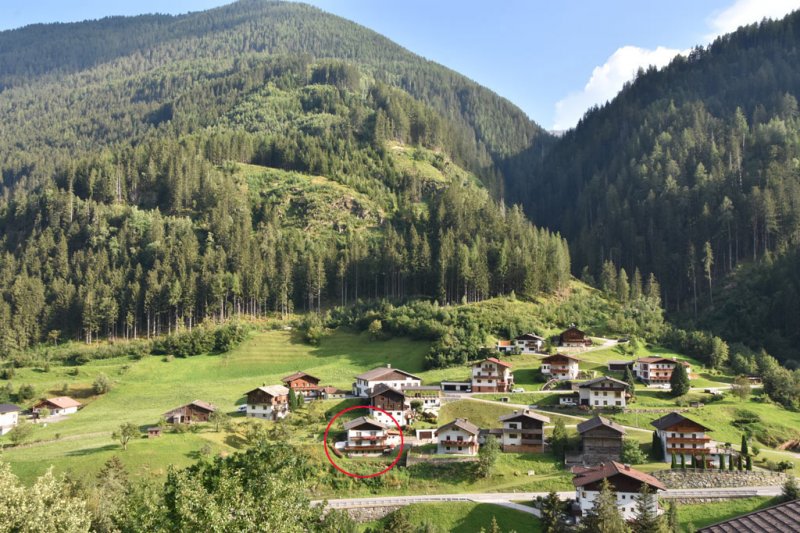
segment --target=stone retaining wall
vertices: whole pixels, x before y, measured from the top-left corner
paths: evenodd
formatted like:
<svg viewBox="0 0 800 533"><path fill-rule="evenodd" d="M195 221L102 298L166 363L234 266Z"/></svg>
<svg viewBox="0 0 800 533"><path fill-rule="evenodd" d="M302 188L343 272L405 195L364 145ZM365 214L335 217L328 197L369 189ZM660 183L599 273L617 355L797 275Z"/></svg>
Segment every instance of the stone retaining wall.
<svg viewBox="0 0 800 533"><path fill-rule="evenodd" d="M362 523L380 519L402 507L402 506L397 505L391 506L382 506L366 507L352 508L346 510L353 520L357 522Z"/></svg>
<svg viewBox="0 0 800 533"><path fill-rule="evenodd" d="M686 470L676 469L659 471L652 474L669 488L732 488L754 486L768 486L781 485L787 480L784 473L773 472L762 470L742 471Z"/></svg>

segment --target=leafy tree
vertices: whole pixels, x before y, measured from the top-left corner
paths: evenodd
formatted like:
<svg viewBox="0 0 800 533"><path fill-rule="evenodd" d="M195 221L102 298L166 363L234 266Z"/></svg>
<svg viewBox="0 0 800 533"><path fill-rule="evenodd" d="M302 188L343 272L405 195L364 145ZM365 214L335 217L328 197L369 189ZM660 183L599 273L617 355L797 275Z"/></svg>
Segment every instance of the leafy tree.
<svg viewBox="0 0 800 533"><path fill-rule="evenodd" d="M691 386L688 374L685 368L682 364L676 364L670 377L671 397L677 397L685 395L689 392Z"/></svg>
<svg viewBox="0 0 800 533"><path fill-rule="evenodd" d="M640 464L645 463L646 457L638 442L632 439L624 439L621 454L621 459L624 463L631 464Z"/></svg>
<svg viewBox="0 0 800 533"><path fill-rule="evenodd" d="M27 400L33 399L35 396L35 391L34 387L30 384L24 384L19 387L17 394L17 398L22 401Z"/></svg>
<svg viewBox="0 0 800 533"><path fill-rule="evenodd" d="M128 422L120 425L118 429L112 433L112 439L119 441L122 446L123 450L127 450L127 446L130 441L140 435L139 429L132 423Z"/></svg>
<svg viewBox="0 0 800 533"><path fill-rule="evenodd" d="M103 373L99 373L96 377L93 383L92 387L94 394L99 395L105 394L109 391L111 387L111 383L108 377Z"/></svg>
<svg viewBox="0 0 800 533"><path fill-rule="evenodd" d="M33 425L21 419L16 426L8 433L9 438L14 445L17 446L25 442L31 437L34 430Z"/></svg>
<svg viewBox="0 0 800 533"><path fill-rule="evenodd" d="M733 381L731 385L731 392L741 401L745 401L750 396L752 388L749 379L745 376L737 376Z"/></svg>
<svg viewBox="0 0 800 533"><path fill-rule="evenodd" d="M616 494L611 487L608 480L604 479L601 484L599 493L595 500L593 508L588 511L582 522L581 531L588 533L626 533L630 531L617 506L617 498Z"/></svg>
<svg viewBox="0 0 800 533"><path fill-rule="evenodd" d="M781 499L784 501L792 501L800 499L800 487L798 487L797 480L795 476L789 475L787 479L783 486L782 490Z"/></svg>
<svg viewBox="0 0 800 533"><path fill-rule="evenodd" d="M566 430L566 426L562 418L558 418L555 423L554 426L550 441L550 445L554 454L559 460L563 460L568 444L568 435Z"/></svg>
<svg viewBox="0 0 800 533"><path fill-rule="evenodd" d="M226 427L230 422L230 416L226 413L218 409L213 412L209 415L209 422L214 426L214 431L219 432L221 429Z"/></svg>
<svg viewBox="0 0 800 533"><path fill-rule="evenodd" d="M479 448L478 455L477 472L479 477L485 478L490 476L500 452L500 446L495 436L489 435L484 444Z"/></svg>

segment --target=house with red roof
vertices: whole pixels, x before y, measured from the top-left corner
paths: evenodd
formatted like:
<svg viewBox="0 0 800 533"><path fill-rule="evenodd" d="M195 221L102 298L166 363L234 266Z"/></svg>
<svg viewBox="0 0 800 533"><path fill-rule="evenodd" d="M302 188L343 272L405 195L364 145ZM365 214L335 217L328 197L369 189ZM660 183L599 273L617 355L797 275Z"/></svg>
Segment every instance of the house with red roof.
<svg viewBox="0 0 800 533"><path fill-rule="evenodd" d="M70 397L66 396L56 397L41 400L33 406L32 411L37 416L42 409L48 409L50 416L55 416L72 414L78 411L82 404Z"/></svg>
<svg viewBox="0 0 800 533"><path fill-rule="evenodd" d="M319 388L320 379L304 372L299 371L285 377L281 380L284 385L295 392L295 394L310 398L317 398L320 394L320 386Z"/></svg>
<svg viewBox="0 0 800 533"><path fill-rule="evenodd" d="M472 365L471 387L472 392L481 392L496 393L509 392L513 389L514 381L513 373L511 370L511 364L499 360L496 358L492 357L481 361L477 362Z"/></svg>

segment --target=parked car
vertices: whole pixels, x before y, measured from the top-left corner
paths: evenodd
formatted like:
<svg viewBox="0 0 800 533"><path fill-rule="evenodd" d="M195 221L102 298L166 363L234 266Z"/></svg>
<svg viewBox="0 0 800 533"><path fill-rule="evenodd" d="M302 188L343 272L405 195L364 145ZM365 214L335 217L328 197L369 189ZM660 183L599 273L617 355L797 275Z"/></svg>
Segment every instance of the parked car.
<svg viewBox="0 0 800 533"><path fill-rule="evenodd" d="M512 393L524 393L525 391L525 389L521 387L517 387L512 389Z"/></svg>
<svg viewBox="0 0 800 533"><path fill-rule="evenodd" d="M246 403L241 405L237 407L237 412L246 412L247 408L247 407Z"/></svg>

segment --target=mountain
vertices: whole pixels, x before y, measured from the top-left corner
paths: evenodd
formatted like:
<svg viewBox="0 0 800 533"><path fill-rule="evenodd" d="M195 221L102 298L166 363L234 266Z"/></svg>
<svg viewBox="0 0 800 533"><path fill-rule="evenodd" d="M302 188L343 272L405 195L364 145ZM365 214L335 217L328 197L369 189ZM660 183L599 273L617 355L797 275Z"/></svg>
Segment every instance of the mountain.
<svg viewBox="0 0 800 533"><path fill-rule="evenodd" d="M474 301L511 290L530 297L566 286L570 269L567 245L559 235L532 226L518 207L509 209L498 199L522 177L528 155L552 140L512 104L460 75L414 55L365 28L305 5L247 0L213 10L176 17L148 16L69 24L39 25L0 33L0 192L0 355L14 354L42 340L153 335L209 318L224 318L235 314L317 309L367 298L434 297L441 302Z"/></svg>
<svg viewBox="0 0 800 533"><path fill-rule="evenodd" d="M536 222L562 232L569 239L576 272L587 266L586 275L606 284L613 269L604 264L611 261L631 274L634 269L654 272L662 284L664 302L674 317L740 339L755 347L771 346L784 358L800 359L797 341L800 312L797 269L787 268L791 258L781 259L800 245L800 118L796 96L800 93L800 12L779 21L763 21L717 39L712 45L675 58L667 68L642 71L609 104L593 109L546 154L541 172L532 173L532 193L523 201ZM742 285L768 291L747 299ZM714 318L735 308L738 318Z"/></svg>

